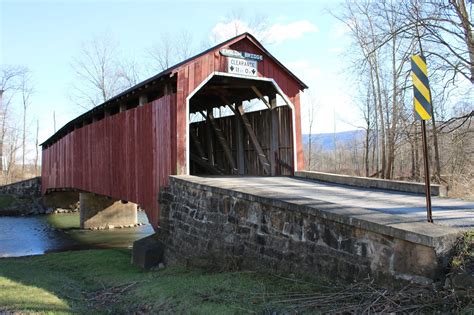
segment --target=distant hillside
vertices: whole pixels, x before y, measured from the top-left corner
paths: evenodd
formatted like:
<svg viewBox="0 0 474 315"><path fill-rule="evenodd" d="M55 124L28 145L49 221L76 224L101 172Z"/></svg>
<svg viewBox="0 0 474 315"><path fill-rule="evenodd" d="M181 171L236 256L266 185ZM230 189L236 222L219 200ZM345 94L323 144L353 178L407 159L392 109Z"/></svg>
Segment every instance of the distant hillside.
<svg viewBox="0 0 474 315"><path fill-rule="evenodd" d="M337 132L335 135L336 139L336 143L338 145L347 143L352 142L356 140L362 141L365 135L365 130L353 130L351 131ZM330 150L334 149L334 133L320 133L318 134L313 134L313 143L317 148L321 148L325 150ZM302 136L303 146L306 146L309 138L309 134L303 134Z"/></svg>

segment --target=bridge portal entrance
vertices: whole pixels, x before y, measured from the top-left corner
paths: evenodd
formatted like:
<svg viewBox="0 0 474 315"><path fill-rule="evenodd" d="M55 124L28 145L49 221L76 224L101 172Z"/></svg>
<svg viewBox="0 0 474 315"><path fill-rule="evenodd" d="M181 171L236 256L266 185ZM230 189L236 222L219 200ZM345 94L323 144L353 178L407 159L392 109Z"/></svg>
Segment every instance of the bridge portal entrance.
<svg viewBox="0 0 474 315"><path fill-rule="evenodd" d="M189 99L189 122L188 133L189 143L188 150L189 175L256 175L260 176L293 175L295 170L294 143L294 116L292 104L286 99L276 83L271 79L259 79L232 76L226 73L211 75L192 95Z"/></svg>

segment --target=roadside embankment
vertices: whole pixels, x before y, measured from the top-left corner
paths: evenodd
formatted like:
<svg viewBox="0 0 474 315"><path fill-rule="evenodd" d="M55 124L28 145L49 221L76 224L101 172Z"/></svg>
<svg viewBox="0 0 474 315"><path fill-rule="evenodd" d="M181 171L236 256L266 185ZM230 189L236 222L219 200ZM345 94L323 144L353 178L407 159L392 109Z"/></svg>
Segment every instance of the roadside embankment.
<svg viewBox="0 0 474 315"><path fill-rule="evenodd" d="M0 215L20 215L39 214L48 213L48 209L42 204L41 197L41 177L37 177L25 180L7 185L0 186Z"/></svg>
<svg viewBox="0 0 474 315"><path fill-rule="evenodd" d="M369 281L342 283L320 278L311 283L295 279L291 273L283 276L271 274L266 271L228 271L178 267L171 267L145 272L130 264L130 250L119 249L76 251L18 258L0 259L0 313L97 314L230 314L349 313L410 313L427 314L442 313L447 314L463 312L467 314L472 310L467 299L460 299L451 290L412 284L396 290L380 287Z"/></svg>
<svg viewBox="0 0 474 315"><path fill-rule="evenodd" d="M78 211L78 202L79 198L77 192L61 192L61 194L50 193L43 198L41 191L41 176L13 183L8 185L0 186L0 216L35 215L39 214L62 213L73 212Z"/></svg>

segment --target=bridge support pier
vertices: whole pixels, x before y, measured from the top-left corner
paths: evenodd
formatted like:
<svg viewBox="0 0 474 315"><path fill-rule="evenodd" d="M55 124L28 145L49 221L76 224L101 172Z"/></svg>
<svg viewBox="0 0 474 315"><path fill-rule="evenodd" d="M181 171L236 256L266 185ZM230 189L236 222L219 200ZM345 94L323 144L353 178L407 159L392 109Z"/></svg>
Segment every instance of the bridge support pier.
<svg viewBox="0 0 474 315"><path fill-rule="evenodd" d="M107 228L123 225L131 225L137 224L137 205L130 202L125 202L108 197L89 193L80 193L80 226L82 229Z"/></svg>

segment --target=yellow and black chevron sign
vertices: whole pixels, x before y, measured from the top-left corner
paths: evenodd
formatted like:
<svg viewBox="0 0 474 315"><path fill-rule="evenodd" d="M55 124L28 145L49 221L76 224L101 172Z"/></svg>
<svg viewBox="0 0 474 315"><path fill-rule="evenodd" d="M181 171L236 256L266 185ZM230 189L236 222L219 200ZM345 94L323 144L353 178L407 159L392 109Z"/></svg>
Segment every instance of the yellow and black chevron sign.
<svg viewBox="0 0 474 315"><path fill-rule="evenodd" d="M414 55L411 59L412 77L414 89L414 104L415 110L419 119L424 120L429 120L431 117L431 97L428 78L427 73L427 68L426 61L424 57L419 55Z"/></svg>

